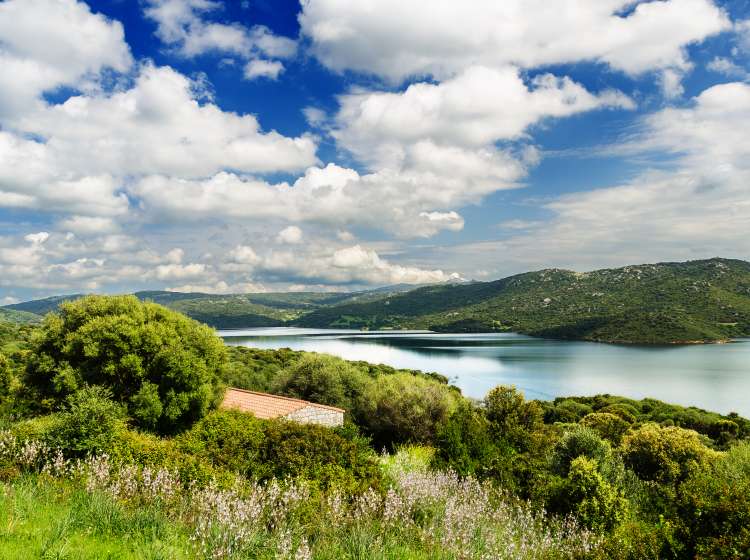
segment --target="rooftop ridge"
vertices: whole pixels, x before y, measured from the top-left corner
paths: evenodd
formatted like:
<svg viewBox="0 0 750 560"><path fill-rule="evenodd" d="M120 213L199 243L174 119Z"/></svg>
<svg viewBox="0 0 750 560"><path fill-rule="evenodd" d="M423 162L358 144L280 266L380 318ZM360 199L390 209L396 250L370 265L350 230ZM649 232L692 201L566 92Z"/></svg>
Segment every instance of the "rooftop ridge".
<svg viewBox="0 0 750 560"><path fill-rule="evenodd" d="M232 387L227 387L227 391L235 391L249 394L292 402L300 404L300 409L304 406L313 406L326 409L344 413L346 412L345 410L337 407L312 402L300 399L267 393Z"/></svg>

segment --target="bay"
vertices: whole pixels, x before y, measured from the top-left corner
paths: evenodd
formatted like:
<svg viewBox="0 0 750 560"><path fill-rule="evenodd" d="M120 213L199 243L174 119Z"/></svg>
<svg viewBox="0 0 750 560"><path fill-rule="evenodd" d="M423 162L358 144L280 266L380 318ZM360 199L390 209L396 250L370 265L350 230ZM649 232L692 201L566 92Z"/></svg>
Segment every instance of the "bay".
<svg viewBox="0 0 750 560"><path fill-rule="evenodd" d="M283 348L329 353L349 360L361 360L403 368L437 372L446 376L468 396L482 398L489 389L499 384L511 384L523 391L527 398L550 399L560 396L579 396L606 393L636 398L652 397L668 402L725 413L733 411L750 418L750 338L725 344L671 346L631 346L572 341L547 340L511 333L465 334L443 334L415 331L389 331L369 332L327 329L260 328L218 331L227 344L265 348Z"/></svg>

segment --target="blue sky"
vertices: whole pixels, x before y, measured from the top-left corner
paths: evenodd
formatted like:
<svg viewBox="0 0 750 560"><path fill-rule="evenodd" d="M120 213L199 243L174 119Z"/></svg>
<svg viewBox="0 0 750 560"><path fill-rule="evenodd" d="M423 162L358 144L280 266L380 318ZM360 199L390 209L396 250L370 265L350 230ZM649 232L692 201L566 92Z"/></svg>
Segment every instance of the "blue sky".
<svg viewBox="0 0 750 560"><path fill-rule="evenodd" d="M116 292L155 288L215 292L352 289L405 282L416 284L463 278L484 280L548 266L583 270L636 263L724 256L750 258L750 132L750 8L746 1L672 0L642 2L607 0L545 2L541 0L454 2L363 1L199 0L5 0L0 2L0 61L7 70L0 79L0 300L4 302L75 291Z"/></svg>

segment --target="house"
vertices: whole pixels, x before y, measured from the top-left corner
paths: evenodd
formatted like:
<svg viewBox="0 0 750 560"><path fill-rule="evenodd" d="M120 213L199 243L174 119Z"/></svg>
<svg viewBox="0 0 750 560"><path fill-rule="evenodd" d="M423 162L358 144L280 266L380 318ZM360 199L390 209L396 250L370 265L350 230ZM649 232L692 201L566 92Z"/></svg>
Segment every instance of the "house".
<svg viewBox="0 0 750 560"><path fill-rule="evenodd" d="M228 387L221 405L222 409L233 409L245 412L251 413L258 418L263 419L281 418L298 422L316 424L330 427L334 427L343 425L345 410L330 406L313 403L298 399Z"/></svg>

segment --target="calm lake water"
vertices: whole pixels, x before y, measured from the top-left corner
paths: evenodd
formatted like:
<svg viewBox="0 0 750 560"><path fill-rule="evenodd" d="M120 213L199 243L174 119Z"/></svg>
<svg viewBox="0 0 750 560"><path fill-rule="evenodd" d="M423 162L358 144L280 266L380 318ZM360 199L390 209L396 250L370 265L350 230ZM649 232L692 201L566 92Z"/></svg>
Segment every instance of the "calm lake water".
<svg viewBox="0 0 750 560"><path fill-rule="evenodd" d="M724 413L734 411L750 417L750 338L727 344L649 347L538 339L516 334L444 334L398 331L372 332L320 329L264 328L224 331L218 331L228 344L264 348L287 348L328 353L347 359L387 364L396 367L438 372L446 376L467 395L479 398L497 384L513 384L524 392L527 398L546 399L562 396L608 393L636 398L651 397L683 405L691 405Z"/></svg>

